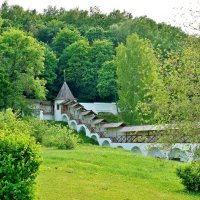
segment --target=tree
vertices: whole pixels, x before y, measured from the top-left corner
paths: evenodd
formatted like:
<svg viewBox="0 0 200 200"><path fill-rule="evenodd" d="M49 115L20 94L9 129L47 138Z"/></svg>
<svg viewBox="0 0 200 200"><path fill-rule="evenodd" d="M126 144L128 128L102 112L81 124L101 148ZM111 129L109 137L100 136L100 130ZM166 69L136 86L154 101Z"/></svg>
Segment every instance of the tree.
<svg viewBox="0 0 200 200"><path fill-rule="evenodd" d="M111 101L116 101L117 85L117 84L116 65L115 65L114 61L107 61L103 63L102 67L98 72L98 80L97 89L100 97L104 98L102 99L107 99Z"/></svg>
<svg viewBox="0 0 200 200"><path fill-rule="evenodd" d="M65 28L61 30L60 30L57 34L53 39L52 45L51 45L53 50L55 51L59 58L59 55L60 57L64 49L73 43L81 39L82 39L82 38L79 32L77 32L79 31L75 29L73 30L68 29L70 28Z"/></svg>
<svg viewBox="0 0 200 200"><path fill-rule="evenodd" d="M200 78L200 47L200 42L199 38L191 37L184 41L184 45L182 51L176 52L171 52L168 56L159 72L159 76L163 81L163 89L154 88L153 98L153 102L156 109L155 116L156 120L160 123L165 124L172 124L175 128L179 129L177 137L180 137L180 134L187 135L190 141L196 142L200 141L199 127L200 115L200 106L199 102L200 96ZM170 142L175 142L175 135Z"/></svg>
<svg viewBox="0 0 200 200"><path fill-rule="evenodd" d="M39 26L36 36L38 39L39 40L46 43L50 44L51 43L53 38L55 37L59 30L60 30L64 28L64 23L60 21L56 20L52 20L50 21L49 21L45 24L39 25Z"/></svg>
<svg viewBox="0 0 200 200"><path fill-rule="evenodd" d="M151 44L146 40L140 39L137 34L133 34L127 37L126 45L121 44L117 49L116 62L117 66L118 86L119 106L124 120L132 124L152 123L152 117L153 112L151 108L151 97L149 94L152 85L156 75L154 68L158 67L158 61L155 55Z"/></svg>
<svg viewBox="0 0 200 200"><path fill-rule="evenodd" d="M88 40L90 43L91 44L96 40L98 39L101 40L106 38L105 32L106 33L103 28L99 27L92 27L90 28L86 31L85 36Z"/></svg>
<svg viewBox="0 0 200 200"><path fill-rule="evenodd" d="M112 60L115 52L114 51L113 43L111 41L107 40L95 40L91 47L90 55L91 59L91 61L93 65L96 69L100 69L102 65L105 61L109 61Z"/></svg>
<svg viewBox="0 0 200 200"><path fill-rule="evenodd" d="M154 49L159 51L164 59L166 57L167 53L167 52L180 50L182 47L182 42L183 40L186 36L179 28L173 27L169 25L163 24L165 23L158 24L154 21L153 20L146 17L140 17L132 20L128 20L118 25L115 25L111 26L110 31L110 38L117 47L117 43L121 42L125 43L127 36L133 33L134 33L138 34L140 38L145 39L149 39L153 45Z"/></svg>
<svg viewBox="0 0 200 200"><path fill-rule="evenodd" d="M44 66L44 70L41 75L40 77L46 81L46 88L48 92L47 93L47 99L54 99L57 94L59 88L54 87L56 86L55 82L57 77L57 74L58 60L56 56L52 50L46 45L45 48L45 53L44 58L45 56Z"/></svg>
<svg viewBox="0 0 200 200"><path fill-rule="evenodd" d="M35 97L40 99L45 98L45 86L44 88L45 81L38 78L44 67L44 48L34 39L23 32L15 29L11 29L7 31L4 31L0 37L0 69L3 73L3 77L1 74L1 84L0 88L4 87L4 89L0 91L0 96L3 97L0 107L3 108L7 107L11 107L14 109L25 109L26 97L32 98Z"/></svg>
<svg viewBox="0 0 200 200"><path fill-rule="evenodd" d="M70 87L75 96L76 97L83 101L88 101L95 98L96 92L96 88L94 80L94 73L95 73L94 69L91 64L89 54L90 56L90 47L88 41L84 40L80 40L75 42L66 48L63 53L60 59L59 67L59 71L60 77L63 77L63 71L65 68L66 72L66 77Z"/></svg>
<svg viewBox="0 0 200 200"><path fill-rule="evenodd" d="M8 5L7 1L6 1L1 5L0 9L1 17L5 20L4 23L5 28L7 26L12 27L19 28L25 31L30 32L34 34L36 29L36 25L40 19L39 15L37 15L36 10L26 10L26 11L21 7L17 5L9 6Z"/></svg>

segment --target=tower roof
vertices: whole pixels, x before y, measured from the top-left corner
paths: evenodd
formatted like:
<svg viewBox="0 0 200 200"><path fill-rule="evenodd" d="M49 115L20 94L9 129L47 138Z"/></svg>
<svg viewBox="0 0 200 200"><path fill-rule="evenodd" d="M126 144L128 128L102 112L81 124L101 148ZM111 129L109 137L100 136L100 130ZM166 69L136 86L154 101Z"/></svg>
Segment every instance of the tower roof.
<svg viewBox="0 0 200 200"><path fill-rule="evenodd" d="M66 82L64 82L56 98L56 100L74 100L75 99Z"/></svg>

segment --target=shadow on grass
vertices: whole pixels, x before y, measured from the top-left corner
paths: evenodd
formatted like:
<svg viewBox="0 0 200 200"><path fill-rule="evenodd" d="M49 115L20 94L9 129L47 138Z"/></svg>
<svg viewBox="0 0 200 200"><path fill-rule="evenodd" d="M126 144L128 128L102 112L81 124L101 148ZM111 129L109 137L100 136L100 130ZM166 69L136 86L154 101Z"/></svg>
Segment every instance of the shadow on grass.
<svg viewBox="0 0 200 200"><path fill-rule="evenodd" d="M178 190L175 192L179 194L188 195L194 197L199 197L200 200L200 191L195 192L186 190L187 189L182 189L184 190Z"/></svg>

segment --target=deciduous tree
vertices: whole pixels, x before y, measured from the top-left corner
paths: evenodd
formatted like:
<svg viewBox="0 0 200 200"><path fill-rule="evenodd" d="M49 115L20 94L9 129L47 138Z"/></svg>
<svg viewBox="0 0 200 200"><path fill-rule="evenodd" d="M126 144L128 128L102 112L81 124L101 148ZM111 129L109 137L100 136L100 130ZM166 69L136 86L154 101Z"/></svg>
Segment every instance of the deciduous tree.
<svg viewBox="0 0 200 200"><path fill-rule="evenodd" d="M1 107L11 107L15 109L24 109L26 96L27 97L45 98L45 86L44 88L45 81L38 78L44 68L44 49L41 44L36 41L35 39L21 31L13 29L7 30L9 31L4 31L0 37L0 68L3 73L2 79L0 88L4 87L5 88L0 90L1 95L0 96L3 97Z"/></svg>
<svg viewBox="0 0 200 200"><path fill-rule="evenodd" d="M152 119L151 117L153 113L151 107L151 97L149 94L154 79L156 75L154 70L158 65L158 61L155 55L151 44L146 40L141 39L135 34L128 36L126 45L121 44L117 49L116 61L117 67L118 84L119 106L121 110L123 119L128 122L132 124L137 124L152 123Z"/></svg>

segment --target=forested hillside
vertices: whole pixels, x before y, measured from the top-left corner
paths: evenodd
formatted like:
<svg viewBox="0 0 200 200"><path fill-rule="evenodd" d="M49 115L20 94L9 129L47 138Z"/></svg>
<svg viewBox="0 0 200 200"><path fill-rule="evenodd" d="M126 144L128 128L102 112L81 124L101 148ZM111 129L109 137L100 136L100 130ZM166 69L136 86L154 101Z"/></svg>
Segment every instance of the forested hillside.
<svg viewBox="0 0 200 200"><path fill-rule="evenodd" d="M98 7L91 8L90 11L75 9L72 10L58 9L54 7L48 7L43 13L39 13L35 10L25 10L19 6L10 6L6 3L3 3L0 10L1 16L1 44L6 48L1 48L1 56L12 52L6 47L5 39L9 35L13 35L13 41L9 41L11 46L18 42L22 43L22 39L20 35L36 42L40 47L35 48L39 51L42 60L40 74L34 74L34 78L45 79L47 92L41 87L42 95L36 95L37 98L46 95L47 99L54 99L63 81L63 70L66 70L66 79L75 96L81 101L106 101L111 102L117 100L116 65L113 60L115 59L116 49L119 43L125 43L127 36L133 33L137 33L140 38L151 40L150 41L157 52L164 59L169 51L176 51L180 48L182 39L185 35L180 29L164 24L157 24L152 20L145 17L133 18L131 14L124 11L114 10L110 14L105 14L100 11ZM11 84L17 85L20 81L14 83L8 72L1 73L1 82L4 86L0 93L1 98L0 107L10 104L5 98L5 90L9 95L10 93L7 87ZM30 87L30 83L26 88L14 89L15 91L19 89L19 93L31 98L35 96ZM17 51L13 54L22 54L25 50L31 58L31 52L26 51L27 44L23 47L17 44L16 49L12 49L12 51ZM33 64L33 60L26 58L27 62ZM10 56L6 63L13 62ZM37 81L37 86L45 84ZM1 63L1 71L5 71ZM22 61L28 68L28 64ZM22 68L20 62L18 67ZM40 59L35 57L36 61ZM23 71L17 72L21 74ZM15 35L16 31L18 35Z"/></svg>
<svg viewBox="0 0 200 200"><path fill-rule="evenodd" d="M102 13L98 7L91 7L89 11L76 9L68 10L49 7L39 14L36 10L25 10L19 6L9 6L6 2L1 5L0 13L0 109L9 108L25 110L27 106L26 99L35 98L53 100L56 96L64 80L64 70L66 75L66 80L74 95L79 101L86 102L102 101L107 102L117 102L121 111L121 119L131 124L177 123L181 121L188 126L193 126L193 121L199 121L199 114L200 60L199 37L187 35L180 29L163 23L159 24L146 17L133 18L130 13L114 10L108 14Z"/></svg>

